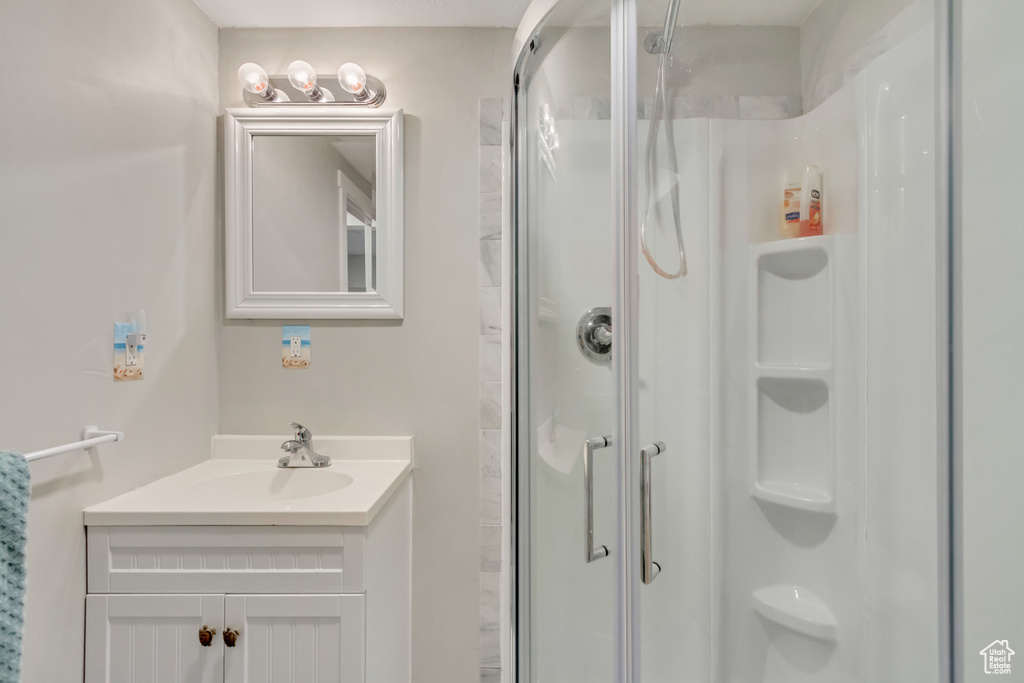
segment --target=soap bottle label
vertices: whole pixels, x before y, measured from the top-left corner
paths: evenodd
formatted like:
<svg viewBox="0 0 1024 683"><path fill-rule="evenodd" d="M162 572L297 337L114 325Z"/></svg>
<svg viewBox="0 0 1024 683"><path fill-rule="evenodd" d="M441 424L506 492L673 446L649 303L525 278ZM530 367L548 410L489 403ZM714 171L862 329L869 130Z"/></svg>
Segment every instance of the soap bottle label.
<svg viewBox="0 0 1024 683"><path fill-rule="evenodd" d="M819 167L815 165L808 165L805 171L803 181L803 192L801 198L799 237L821 236L824 232L823 219L821 208L822 202L822 174Z"/></svg>
<svg viewBox="0 0 1024 683"><path fill-rule="evenodd" d="M785 185L780 224L780 235L784 238L799 237L800 217L800 206L801 188L799 183L791 183Z"/></svg>
<svg viewBox="0 0 1024 683"><path fill-rule="evenodd" d="M823 229L821 217L821 192L817 189L811 189L808 213L808 219L806 224L800 224L800 236L814 236L823 234Z"/></svg>

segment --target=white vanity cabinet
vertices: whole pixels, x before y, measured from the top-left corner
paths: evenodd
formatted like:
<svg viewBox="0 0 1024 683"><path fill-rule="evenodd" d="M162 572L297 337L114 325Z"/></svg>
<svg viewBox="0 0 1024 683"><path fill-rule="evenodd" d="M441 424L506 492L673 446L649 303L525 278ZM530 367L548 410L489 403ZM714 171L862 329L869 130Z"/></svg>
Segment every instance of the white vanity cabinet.
<svg viewBox="0 0 1024 683"><path fill-rule="evenodd" d="M364 595L354 594L310 595L196 595L94 594L87 596L87 681L132 682L154 681L181 683L331 682L358 683L365 680L365 640ZM230 647L223 635L229 627L238 634ZM209 637L205 646L199 635L204 629Z"/></svg>
<svg viewBox="0 0 1024 683"><path fill-rule="evenodd" d="M86 683L105 682L165 681L179 683L221 683L224 679L224 649L221 642L212 639L210 647L202 647L197 633L206 624L222 633L224 595L88 595L87 599L86 650Z"/></svg>
<svg viewBox="0 0 1024 683"><path fill-rule="evenodd" d="M225 623L248 635L243 641L239 636L237 647L225 649L225 683L255 683L260 681L305 682L334 682L355 683L365 680L363 656L365 635L364 595L341 594L337 595L253 595L227 596L225 602Z"/></svg>
<svg viewBox="0 0 1024 683"><path fill-rule="evenodd" d="M92 525L88 526L88 576L85 683L407 683L410 679L410 547L411 483L405 479L367 526L246 525ZM230 630L238 633L233 644L224 636ZM201 629L217 632L203 642Z"/></svg>

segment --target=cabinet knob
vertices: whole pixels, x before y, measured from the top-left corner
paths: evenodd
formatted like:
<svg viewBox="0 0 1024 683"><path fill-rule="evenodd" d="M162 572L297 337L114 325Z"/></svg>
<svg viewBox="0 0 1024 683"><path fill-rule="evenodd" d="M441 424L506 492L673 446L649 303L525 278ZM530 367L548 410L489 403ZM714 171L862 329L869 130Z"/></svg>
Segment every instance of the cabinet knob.
<svg viewBox="0 0 1024 683"><path fill-rule="evenodd" d="M199 630L199 641L202 647L210 647L212 643L213 637L217 632L216 628L210 629L205 623Z"/></svg>
<svg viewBox="0 0 1024 683"><path fill-rule="evenodd" d="M224 630L223 636L224 642L227 647L235 647L239 633L238 631L234 629L229 627Z"/></svg>

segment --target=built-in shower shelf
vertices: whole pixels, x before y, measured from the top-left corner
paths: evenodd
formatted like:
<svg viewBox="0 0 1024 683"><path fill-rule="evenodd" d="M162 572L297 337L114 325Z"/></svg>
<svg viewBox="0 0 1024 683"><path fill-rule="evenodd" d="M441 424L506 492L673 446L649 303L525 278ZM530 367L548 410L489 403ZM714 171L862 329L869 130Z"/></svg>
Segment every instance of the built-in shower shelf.
<svg viewBox="0 0 1024 683"><path fill-rule="evenodd" d="M840 237L831 235L781 240L751 246L752 279L751 296L752 325L756 333L756 343L752 349L754 362L766 365L821 367L832 365L833 302Z"/></svg>
<svg viewBox="0 0 1024 683"><path fill-rule="evenodd" d="M752 245L753 250L761 254L775 254L779 253L792 254L824 249L832 249L837 240L842 238L838 235L822 235L794 238L786 238L768 241Z"/></svg>
<svg viewBox="0 0 1024 683"><path fill-rule="evenodd" d="M842 351L846 345L838 326L847 310L846 298L839 295L840 274L850 251L851 239L837 234L751 244L749 264L749 358L751 371L749 389L749 442L751 450L751 495L758 501L815 514L836 514L835 482L838 418L835 395L840 372L847 360Z"/></svg>
<svg viewBox="0 0 1024 683"><path fill-rule="evenodd" d="M838 623L832 612L819 597L807 589L792 585L774 585L758 589L752 593L754 609L764 618L794 632L815 640L835 641Z"/></svg>
<svg viewBox="0 0 1024 683"><path fill-rule="evenodd" d="M768 365L755 363L755 377L760 378L791 380L816 380L827 383L831 378L831 365Z"/></svg>
<svg viewBox="0 0 1024 683"><path fill-rule="evenodd" d="M827 492L794 482L770 481L759 481L754 484L751 494L754 498L774 504L807 512L833 514L835 509L833 497Z"/></svg>

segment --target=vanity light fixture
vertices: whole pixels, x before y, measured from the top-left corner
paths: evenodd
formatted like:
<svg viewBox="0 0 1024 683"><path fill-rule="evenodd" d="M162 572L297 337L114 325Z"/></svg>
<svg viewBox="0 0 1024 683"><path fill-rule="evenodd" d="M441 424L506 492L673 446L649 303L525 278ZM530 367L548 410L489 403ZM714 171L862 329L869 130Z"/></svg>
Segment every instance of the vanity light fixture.
<svg viewBox="0 0 1024 683"><path fill-rule="evenodd" d="M307 62L300 60L296 60L289 65L287 71L288 79L292 86L304 93L310 102L334 102L335 98L330 91L317 85L317 76L313 67Z"/></svg>
<svg viewBox="0 0 1024 683"><path fill-rule="evenodd" d="M289 102L289 98L286 94L274 88L270 83L269 77L264 69L255 63L247 62L240 67L237 73L238 79L244 90L267 103Z"/></svg>
<svg viewBox="0 0 1024 683"><path fill-rule="evenodd" d="M255 107L272 104L306 105L319 104L376 108L382 105L386 97L386 88L380 80L366 74L364 70L355 63L347 62L337 70L338 81L344 93L339 93L341 100L336 99L332 92L317 84L318 76L313 66L303 60L294 60L287 68L287 82L304 96L294 103L281 89L286 78L277 76L271 77L258 65L248 61L238 69L238 77L243 89L243 99L248 106Z"/></svg>

